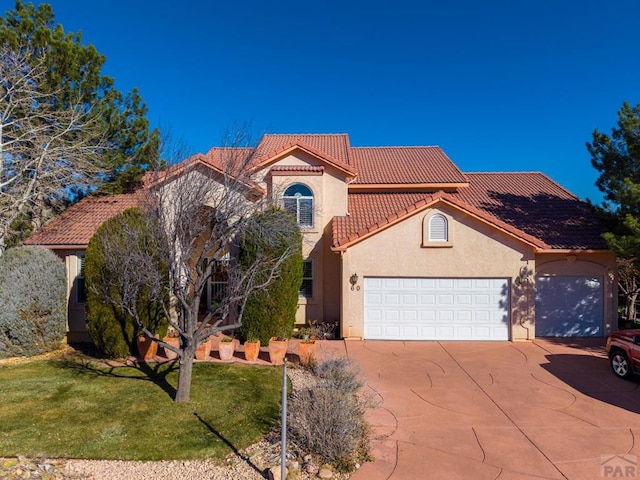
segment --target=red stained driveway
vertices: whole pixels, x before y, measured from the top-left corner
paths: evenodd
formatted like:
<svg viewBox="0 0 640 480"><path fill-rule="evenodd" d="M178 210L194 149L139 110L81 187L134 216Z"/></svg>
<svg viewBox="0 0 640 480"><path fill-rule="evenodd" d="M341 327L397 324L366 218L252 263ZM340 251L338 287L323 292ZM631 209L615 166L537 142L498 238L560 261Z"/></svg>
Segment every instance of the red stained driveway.
<svg viewBox="0 0 640 480"><path fill-rule="evenodd" d="M600 479L620 468L627 475L633 471L640 479L640 467L635 465L635 456L640 457L640 383L616 379L610 370L601 339L563 341L539 340L529 343L495 342L420 342L364 341L328 342L322 348L344 354L362 370L369 391L379 406L366 413L371 427L372 453L376 461L364 465L352 476L352 480L471 479Z"/></svg>

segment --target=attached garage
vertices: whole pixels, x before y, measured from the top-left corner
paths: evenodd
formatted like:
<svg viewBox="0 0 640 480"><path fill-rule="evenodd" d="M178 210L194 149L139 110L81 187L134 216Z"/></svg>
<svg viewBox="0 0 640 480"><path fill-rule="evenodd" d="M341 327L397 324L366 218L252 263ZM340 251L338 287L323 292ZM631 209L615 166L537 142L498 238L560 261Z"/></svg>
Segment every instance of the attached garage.
<svg viewBox="0 0 640 480"><path fill-rule="evenodd" d="M382 278L364 277L364 339L404 340L509 340L509 279L459 278Z"/></svg>
<svg viewBox="0 0 640 480"><path fill-rule="evenodd" d="M603 278L595 276L537 276L535 282L536 288L535 315L536 337L603 337L604 308L603 297Z"/></svg>

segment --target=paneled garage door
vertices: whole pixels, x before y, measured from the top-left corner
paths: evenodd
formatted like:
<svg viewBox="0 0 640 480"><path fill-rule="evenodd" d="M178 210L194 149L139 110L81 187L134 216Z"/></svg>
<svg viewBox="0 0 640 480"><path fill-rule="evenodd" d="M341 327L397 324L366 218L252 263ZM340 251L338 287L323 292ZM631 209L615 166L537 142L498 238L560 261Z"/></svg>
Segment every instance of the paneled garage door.
<svg viewBox="0 0 640 480"><path fill-rule="evenodd" d="M364 278L364 339L411 340L509 340L509 281L505 279L486 279L406 278Z"/></svg>
<svg viewBox="0 0 640 480"><path fill-rule="evenodd" d="M554 337L603 337L603 279L599 277L581 276L553 276L545 277L536 277L536 300L535 304L536 314L536 324L535 333L537 337L549 336Z"/></svg>

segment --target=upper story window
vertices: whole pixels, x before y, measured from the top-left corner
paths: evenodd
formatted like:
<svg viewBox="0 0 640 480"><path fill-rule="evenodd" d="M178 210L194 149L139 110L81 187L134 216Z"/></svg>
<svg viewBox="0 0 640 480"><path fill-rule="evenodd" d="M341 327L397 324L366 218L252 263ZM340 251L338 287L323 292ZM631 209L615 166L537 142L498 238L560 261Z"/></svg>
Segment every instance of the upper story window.
<svg viewBox="0 0 640 480"><path fill-rule="evenodd" d="M428 232L430 242L446 242L449 240L448 229L448 224L447 219L444 215L440 214L435 214L429 219L429 223Z"/></svg>
<svg viewBox="0 0 640 480"><path fill-rule="evenodd" d="M307 186L300 184L293 184L286 189L283 196L283 205L284 209L296 217L298 225L302 227L313 227L313 193Z"/></svg>

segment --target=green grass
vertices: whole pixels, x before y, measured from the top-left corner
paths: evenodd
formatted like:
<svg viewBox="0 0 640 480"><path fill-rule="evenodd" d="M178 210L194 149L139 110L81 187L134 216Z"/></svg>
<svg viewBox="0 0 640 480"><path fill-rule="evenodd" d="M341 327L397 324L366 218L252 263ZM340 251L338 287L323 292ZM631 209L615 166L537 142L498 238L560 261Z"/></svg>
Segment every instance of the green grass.
<svg viewBox="0 0 640 480"><path fill-rule="evenodd" d="M281 392L281 369L248 365L200 363L194 364L190 404L174 404L173 398L177 384L177 367L169 364L159 365L125 366L109 368L99 367L73 360L47 360L0 367L0 456L44 456L48 457L140 460L222 458L230 452L241 449L257 441L273 427L279 415L279 403Z"/></svg>

